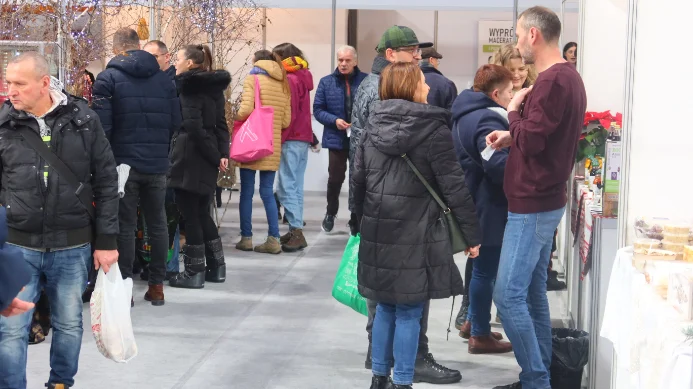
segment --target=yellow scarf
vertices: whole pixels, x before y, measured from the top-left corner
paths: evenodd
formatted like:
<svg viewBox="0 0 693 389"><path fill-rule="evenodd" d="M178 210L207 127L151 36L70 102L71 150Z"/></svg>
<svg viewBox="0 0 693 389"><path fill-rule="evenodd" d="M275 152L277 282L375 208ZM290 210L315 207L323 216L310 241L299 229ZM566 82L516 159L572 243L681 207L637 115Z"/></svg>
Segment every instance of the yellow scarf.
<svg viewBox="0 0 693 389"><path fill-rule="evenodd" d="M286 71L290 73L295 72L302 69L308 69L309 65L307 61L300 57L290 57L283 60L282 63Z"/></svg>

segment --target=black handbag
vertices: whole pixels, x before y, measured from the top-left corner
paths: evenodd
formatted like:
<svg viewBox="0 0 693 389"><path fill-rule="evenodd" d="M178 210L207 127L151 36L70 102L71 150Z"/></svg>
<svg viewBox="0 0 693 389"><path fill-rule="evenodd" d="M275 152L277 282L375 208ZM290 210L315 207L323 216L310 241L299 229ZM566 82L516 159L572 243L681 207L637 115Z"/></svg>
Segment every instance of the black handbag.
<svg viewBox="0 0 693 389"><path fill-rule="evenodd" d="M420 172L411 161L407 155L403 153L402 157L407 163L441 208L443 216L441 219L445 224L448 232L453 254L456 254L464 251L468 249L468 245L463 235L456 218L448 206L444 203L440 197L430 185Z"/></svg>

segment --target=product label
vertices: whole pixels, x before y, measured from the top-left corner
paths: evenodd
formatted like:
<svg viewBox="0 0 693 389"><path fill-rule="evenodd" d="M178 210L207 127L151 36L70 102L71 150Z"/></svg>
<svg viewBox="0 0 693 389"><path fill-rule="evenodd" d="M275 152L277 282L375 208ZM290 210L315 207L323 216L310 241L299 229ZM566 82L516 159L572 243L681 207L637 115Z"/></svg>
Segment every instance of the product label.
<svg viewBox="0 0 693 389"><path fill-rule="evenodd" d="M621 142L608 141L606 147L606 152L607 156L606 161L606 167L604 171L604 193L618 193L621 175Z"/></svg>

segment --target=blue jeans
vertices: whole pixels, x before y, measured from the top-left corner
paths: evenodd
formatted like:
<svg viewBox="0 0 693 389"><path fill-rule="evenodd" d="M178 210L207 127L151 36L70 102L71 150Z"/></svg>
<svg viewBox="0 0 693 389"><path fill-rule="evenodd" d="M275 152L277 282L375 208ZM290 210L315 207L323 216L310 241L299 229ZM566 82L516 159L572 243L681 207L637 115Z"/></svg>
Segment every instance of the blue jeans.
<svg viewBox="0 0 693 389"><path fill-rule="evenodd" d="M550 389L549 372L552 353L551 321L548 300L546 293L547 283L547 268L550 260L553 235L566 209L562 208L557 210L533 214L517 214L509 212L494 293L494 300L502 318L504 328L512 344L516 359L521 368L520 379L523 389Z"/></svg>
<svg viewBox="0 0 693 389"><path fill-rule="evenodd" d="M239 210L241 222L241 235L244 237L252 237L252 213L256 171L248 169L240 168L241 190L239 204ZM273 237L280 238L279 229L277 216L278 212L273 192L274 181L276 172L272 171L260 171L260 187L259 189L266 213L269 229L268 235Z"/></svg>
<svg viewBox="0 0 693 389"><path fill-rule="evenodd" d="M282 151L277 188L277 194L280 202L285 209L285 214L291 229L303 229L304 189L304 179L307 166L308 155L310 144L298 141L287 141L282 146Z"/></svg>
<svg viewBox="0 0 693 389"><path fill-rule="evenodd" d="M468 313L468 319L472 325L472 336L485 336L490 335L491 331L490 322L494 283L497 274L501 252L501 246L485 246L481 245L479 256L473 260L473 269L472 276L469 287L469 298L470 303Z"/></svg>
<svg viewBox="0 0 693 389"><path fill-rule="evenodd" d="M398 385L411 385L413 381L417 353L421 319L425 302L413 304L399 304L395 305L382 303L378 303L372 330L372 371L375 376L389 376L390 370L394 365L393 382Z"/></svg>
<svg viewBox="0 0 693 389"><path fill-rule="evenodd" d="M82 294L86 286L91 259L91 246L87 244L76 248L61 251L43 252L19 248L32 273L31 281L17 297L23 301L38 302L42 287L47 294L50 303L51 321L53 333L50 351L50 362L51 370L48 383L62 383L70 386L74 386L74 377L77 372L83 332L82 323L82 315L83 309ZM23 314L7 318L0 316L0 389L25 389L27 384L26 374L28 338L33 310Z"/></svg>

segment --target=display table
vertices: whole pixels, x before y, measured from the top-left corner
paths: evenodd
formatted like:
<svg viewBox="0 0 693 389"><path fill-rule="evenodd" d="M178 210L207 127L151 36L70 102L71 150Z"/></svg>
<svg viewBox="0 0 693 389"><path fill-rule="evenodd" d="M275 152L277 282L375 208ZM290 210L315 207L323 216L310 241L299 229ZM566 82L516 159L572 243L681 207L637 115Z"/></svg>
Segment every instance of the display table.
<svg viewBox="0 0 693 389"><path fill-rule="evenodd" d="M693 346L685 341L682 329L693 324L681 319L680 315L646 282L645 275L637 271L633 265L633 257L632 248L625 248L618 251L611 272L603 321L600 335L613 343L614 355L612 389L693 389L692 373L693 369Z"/></svg>

